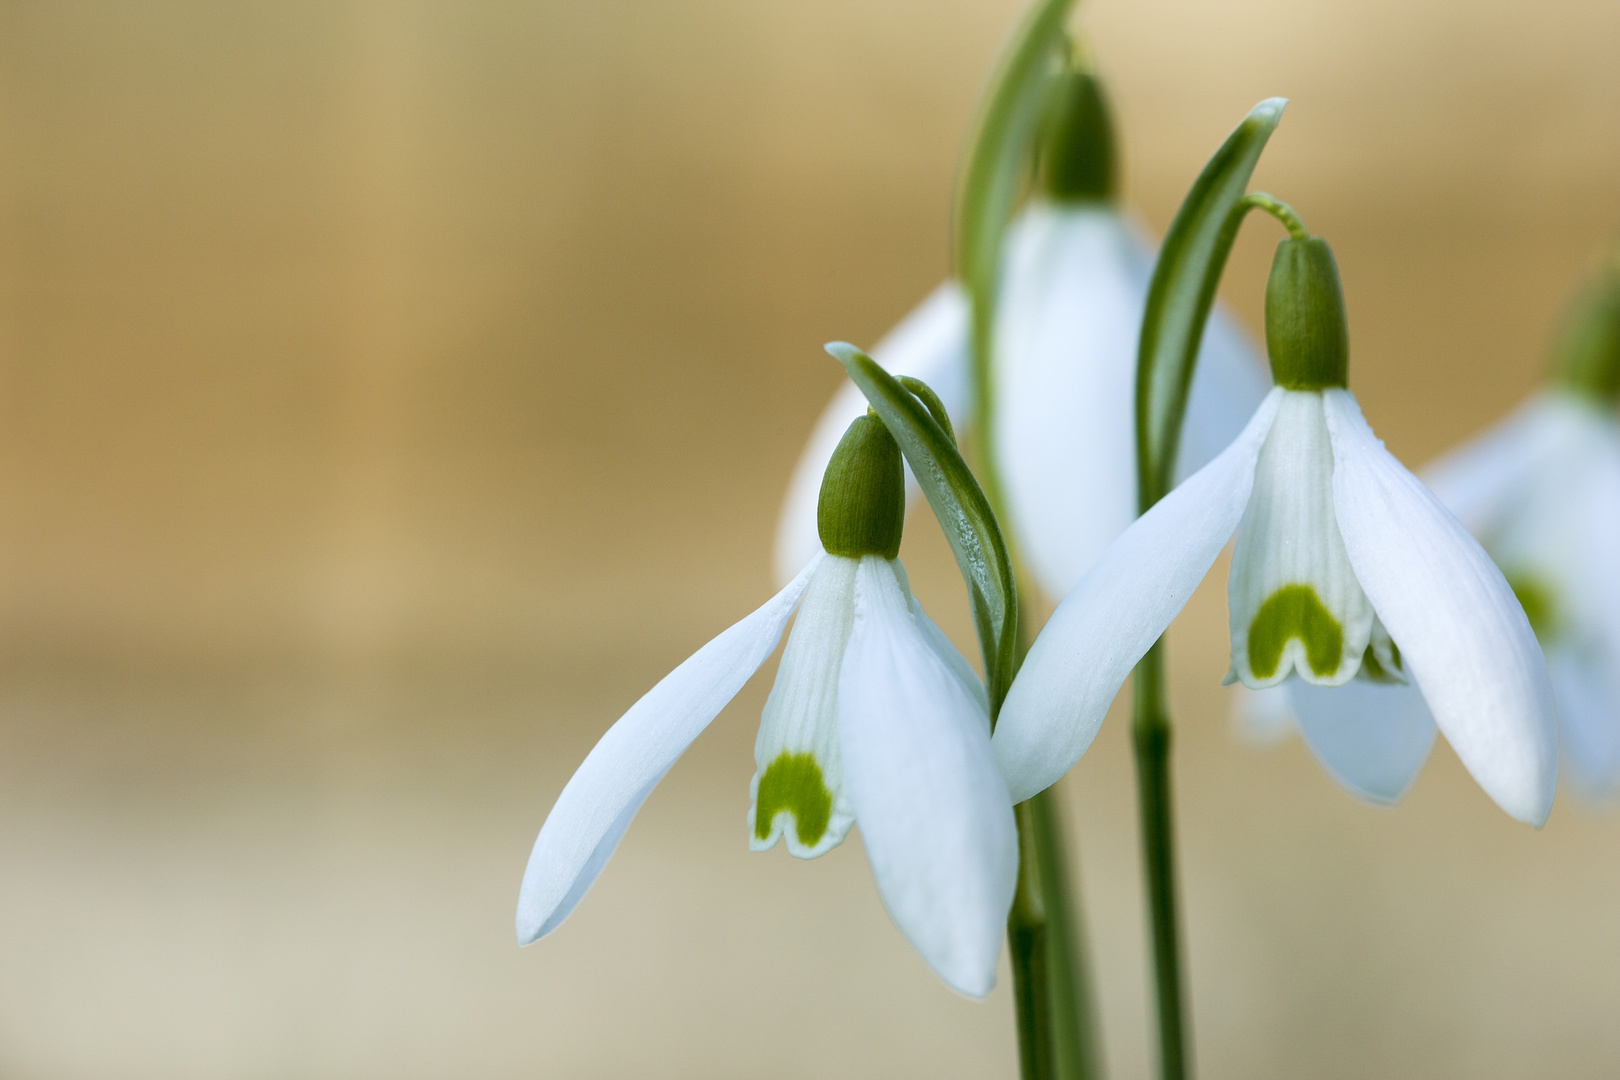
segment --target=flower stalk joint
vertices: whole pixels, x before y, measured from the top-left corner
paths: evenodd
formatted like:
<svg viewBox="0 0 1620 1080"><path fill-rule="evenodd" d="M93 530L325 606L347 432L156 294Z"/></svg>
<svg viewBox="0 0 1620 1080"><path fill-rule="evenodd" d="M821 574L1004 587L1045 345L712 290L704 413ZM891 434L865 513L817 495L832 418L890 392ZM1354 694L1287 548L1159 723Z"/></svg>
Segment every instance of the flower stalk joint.
<svg viewBox="0 0 1620 1080"><path fill-rule="evenodd" d="M1278 244L1267 286L1265 301L1266 344L1275 384L1287 390L1319 390L1347 387L1348 337L1342 290L1333 254L1322 238L1291 235Z"/></svg>
<svg viewBox="0 0 1620 1080"><path fill-rule="evenodd" d="M870 411L852 423L834 452L822 479L817 511L818 530L823 547L829 554L857 559L869 554L889 559L897 558L901 541L905 509L904 476L900 448L881 420Z"/></svg>

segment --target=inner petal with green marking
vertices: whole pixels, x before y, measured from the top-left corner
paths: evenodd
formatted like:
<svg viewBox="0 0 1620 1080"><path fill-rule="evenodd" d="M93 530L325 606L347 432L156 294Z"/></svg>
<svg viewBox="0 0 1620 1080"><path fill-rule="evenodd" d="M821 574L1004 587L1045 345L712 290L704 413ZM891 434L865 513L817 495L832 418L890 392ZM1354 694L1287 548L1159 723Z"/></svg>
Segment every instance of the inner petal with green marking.
<svg viewBox="0 0 1620 1080"><path fill-rule="evenodd" d="M853 621L854 585L858 560L829 554L819 565L808 586L784 650L776 678L764 708L755 745L755 770L748 821L749 849L764 852L782 841L794 857L814 858L840 843L853 823L853 812L843 794L837 707L840 672Z"/></svg>
<svg viewBox="0 0 1620 1080"><path fill-rule="evenodd" d="M824 782L822 771L813 754L783 751L766 769L760 778L755 799L754 836L763 842L771 835L777 815L785 812L792 816L795 837L804 848L812 848L818 845L826 833L832 811L833 795Z"/></svg>
<svg viewBox="0 0 1620 1080"><path fill-rule="evenodd" d="M1256 677L1267 680L1276 674L1289 641L1300 641L1311 671L1321 677L1329 677L1339 668L1343 647L1343 628L1323 604L1312 586L1305 584L1290 584L1276 591L1261 606L1250 626L1248 637L1248 656L1250 669Z"/></svg>
<svg viewBox="0 0 1620 1080"><path fill-rule="evenodd" d="M1227 682L1241 681L1252 688L1273 685L1294 675L1317 685L1340 685L1356 676L1369 654L1383 676L1400 682L1399 666L1386 633L1374 641L1375 616L1350 563L1337 522L1332 484L1334 459L1319 392L1289 390L1280 395L1277 415L1256 464L1254 484L1237 533L1228 590L1232 662Z"/></svg>

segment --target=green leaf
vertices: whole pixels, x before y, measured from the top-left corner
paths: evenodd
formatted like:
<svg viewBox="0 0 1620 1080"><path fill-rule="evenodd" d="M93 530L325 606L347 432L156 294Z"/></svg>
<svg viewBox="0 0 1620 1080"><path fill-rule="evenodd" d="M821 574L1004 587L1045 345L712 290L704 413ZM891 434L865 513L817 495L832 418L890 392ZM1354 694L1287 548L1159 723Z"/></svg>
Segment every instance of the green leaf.
<svg viewBox="0 0 1620 1080"><path fill-rule="evenodd" d="M1139 510L1144 512L1170 490L1190 383L1204 327L1215 297L1216 288L1243 215L1250 206L1243 202L1250 176L1287 102L1273 97L1257 105L1207 163L1179 209L1164 240L1150 284L1140 337L1136 387L1136 422Z"/></svg>
<svg viewBox="0 0 1620 1080"><path fill-rule="evenodd" d="M980 447L993 446L989 425L992 389L990 349L1003 236L1014 212L1059 70L1058 60L1066 41L1065 22L1075 0L1036 0L1006 43L980 112L958 187L954 229L955 274L967 292L972 314L970 342ZM991 470L985 478L992 486L998 481Z"/></svg>
<svg viewBox="0 0 1620 1080"><path fill-rule="evenodd" d="M899 445L948 540L969 591L971 608L982 652L992 719L997 715L1014 673L1017 615L1017 598L1009 552L985 494L952 440L919 397L854 346L844 343L827 344L827 352L840 362Z"/></svg>
<svg viewBox="0 0 1620 1080"><path fill-rule="evenodd" d="M993 281L999 261L1000 235L1010 218L1028 162L1028 153L1045 113L1049 90L1057 72L1054 61L1064 40L1064 26L1074 0L1040 0L1032 6L1005 45L981 109L958 192L955 243L956 268L959 278L972 288L982 280Z"/></svg>

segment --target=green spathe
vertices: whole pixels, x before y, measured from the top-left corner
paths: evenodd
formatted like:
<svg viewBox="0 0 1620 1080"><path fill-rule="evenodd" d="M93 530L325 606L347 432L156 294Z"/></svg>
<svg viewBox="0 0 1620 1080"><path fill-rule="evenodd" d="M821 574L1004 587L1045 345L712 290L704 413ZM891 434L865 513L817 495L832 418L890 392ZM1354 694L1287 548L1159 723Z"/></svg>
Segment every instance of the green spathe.
<svg viewBox="0 0 1620 1080"><path fill-rule="evenodd" d="M829 824L833 797L825 783L822 771L812 753L784 751L765 769L757 788L754 827L756 837L762 841L771 835L772 823L779 812L786 811L793 815L797 840L806 848L814 847L823 837Z"/></svg>
<svg viewBox="0 0 1620 1080"><path fill-rule="evenodd" d="M905 509L904 477L900 449L880 419L870 413L853 421L837 447L824 474L817 509L818 530L823 547L829 554L854 558L873 553L889 559L897 557L901 541Z"/></svg>
<svg viewBox="0 0 1620 1080"><path fill-rule="evenodd" d="M1286 389L1311 391L1347 386L1348 334L1342 291L1334 257L1327 243L1319 237L1301 238L1290 236L1278 244L1267 286L1265 302L1266 343L1275 384Z"/></svg>
<svg viewBox="0 0 1620 1080"><path fill-rule="evenodd" d="M1322 603L1313 587L1306 584L1292 584L1280 588L1264 601L1250 625L1247 646L1249 668L1255 677L1265 679L1276 674L1286 645L1290 639L1298 639L1305 648L1307 662L1315 676L1328 677L1340 667L1343 645L1343 632L1340 624Z"/></svg>
<svg viewBox="0 0 1620 1080"><path fill-rule="evenodd" d="M1066 202L1111 202L1117 194L1117 146L1111 115L1100 80L1090 72L1071 67L1060 76L1055 84L1041 148L1041 180L1046 193L1055 200Z"/></svg>

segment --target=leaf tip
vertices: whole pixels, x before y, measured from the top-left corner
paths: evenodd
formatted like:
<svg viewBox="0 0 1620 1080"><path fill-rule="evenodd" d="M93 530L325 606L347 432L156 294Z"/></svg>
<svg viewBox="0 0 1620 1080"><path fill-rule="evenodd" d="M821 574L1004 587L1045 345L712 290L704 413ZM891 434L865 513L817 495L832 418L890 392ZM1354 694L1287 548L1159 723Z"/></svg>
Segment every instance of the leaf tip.
<svg viewBox="0 0 1620 1080"><path fill-rule="evenodd" d="M824 344L824 350L836 360L847 366L860 356L864 355L862 351L850 343L839 341Z"/></svg>
<svg viewBox="0 0 1620 1080"><path fill-rule="evenodd" d="M1279 120L1284 109L1289 103L1289 99L1282 97L1272 97L1264 100L1255 106L1251 111L1250 116L1259 119L1267 120L1274 124Z"/></svg>

